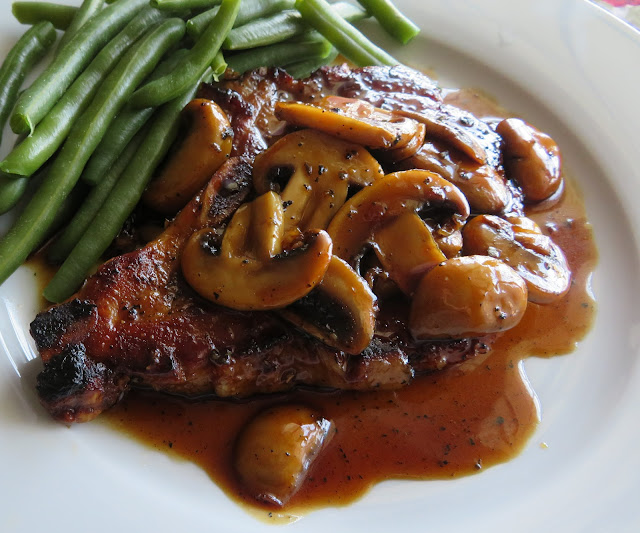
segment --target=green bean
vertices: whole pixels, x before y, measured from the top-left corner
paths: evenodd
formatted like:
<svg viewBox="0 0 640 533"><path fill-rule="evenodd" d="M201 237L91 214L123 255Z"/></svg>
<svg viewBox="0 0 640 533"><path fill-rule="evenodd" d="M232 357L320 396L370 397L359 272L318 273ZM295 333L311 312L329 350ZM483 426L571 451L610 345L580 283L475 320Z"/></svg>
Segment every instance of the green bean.
<svg viewBox="0 0 640 533"><path fill-rule="evenodd" d="M7 212L13 208L24 194L28 186L29 179L24 177L17 178L17 179L0 174L0 215Z"/></svg>
<svg viewBox="0 0 640 533"><path fill-rule="evenodd" d="M136 134L148 121L154 113L155 108L148 108L138 109L124 108L117 116L110 125L100 143L89 160L81 176L82 180L89 185L99 185L111 166L116 163L122 151Z"/></svg>
<svg viewBox="0 0 640 533"><path fill-rule="evenodd" d="M320 40L311 40L307 42L288 42L275 44L238 53L227 58L228 63L230 68L239 73L243 73L249 70L262 66L272 67L273 66L280 66L297 62L313 57L318 57L325 58L331 53L332 47L331 43L320 36Z"/></svg>
<svg viewBox="0 0 640 533"><path fill-rule="evenodd" d="M197 40L194 46L190 51L188 57L171 73L159 79L146 84L135 92L131 100L132 107L146 107L157 106L169 101L181 94L196 82L207 68L212 64L223 40L231 29L236 18L240 4L240 0L223 0L216 18L211 22L201 38Z"/></svg>
<svg viewBox="0 0 640 533"><path fill-rule="evenodd" d="M53 61L40 77L19 98L11 118L11 127L15 133L31 133L36 125L51 109L74 80L92 59L126 24L133 16L147 4L149 0L120 0L119 2L103 10L90 19L57 54Z"/></svg>
<svg viewBox="0 0 640 533"><path fill-rule="evenodd" d="M81 238L110 193L118 179L130 162L143 140L144 130L137 133L118 156L118 158L103 176L99 183L92 189L71 220L65 228L50 246L47 251L49 260L56 264L63 262Z"/></svg>
<svg viewBox="0 0 640 533"><path fill-rule="evenodd" d="M62 37L58 45L58 51L63 49L66 44L93 15L103 7L104 0L84 0L70 25Z"/></svg>
<svg viewBox="0 0 640 533"><path fill-rule="evenodd" d="M116 161L120 154L136 134L146 123L154 112L154 108L133 109L126 107L113 120L85 167L81 177L84 182L93 185L98 184ZM157 67L149 79L157 79L170 72L182 61L188 52L186 49L180 49L172 54Z"/></svg>
<svg viewBox="0 0 640 533"><path fill-rule="evenodd" d="M296 7L306 22L317 29L321 33L346 57L359 66L374 65L395 65L399 62L375 45L353 26L337 15L325 0L296 0Z"/></svg>
<svg viewBox="0 0 640 533"><path fill-rule="evenodd" d="M222 0L150 0L150 5L161 10L173 11L179 9L208 9L220 4Z"/></svg>
<svg viewBox="0 0 640 533"><path fill-rule="evenodd" d="M220 50L216 55L211 65L213 78L215 81L219 81L219 78L224 75L228 66L223 54Z"/></svg>
<svg viewBox="0 0 640 533"><path fill-rule="evenodd" d="M309 27L302 19L300 13L296 10L286 10L279 13L253 21L233 29L223 43L223 48L230 50L236 50L252 48L274 44L308 31ZM352 22L366 18L368 14L365 10L345 2L338 2L331 5L341 17L348 21Z"/></svg>
<svg viewBox="0 0 640 533"><path fill-rule="evenodd" d="M193 98L202 80L211 76L211 72L209 68L199 79L181 95L163 106L150 125L147 135L131 161L118 180L92 222L45 290L44 295L49 301L60 302L69 297L83 281L89 271L108 247L120 230L123 224L140 199L154 171L167 154L178 132L180 114L185 105Z"/></svg>
<svg viewBox="0 0 640 533"><path fill-rule="evenodd" d="M77 181L87 161L99 142L115 114L121 109L136 87L154 68L163 54L184 36L184 23L178 19L169 19L152 29L128 51L105 80L90 105L72 128L59 154L54 161L48 176L37 190L24 210L9 231L0 241L0 285L21 264L39 243L54 219L56 212Z"/></svg>
<svg viewBox="0 0 640 533"><path fill-rule="evenodd" d="M22 24L34 25L40 22L51 22L56 29L65 30L69 27L78 9L77 7L47 2L15 1L12 5L12 13L17 20Z"/></svg>
<svg viewBox="0 0 640 533"><path fill-rule="evenodd" d="M35 128L34 132L14 148L0 164L0 171L18 176L30 176L55 153L65 140L73 124L90 103L101 84L126 51L144 34L149 26L163 19L163 14L153 8L146 8L136 15L127 26L104 47L85 70L74 82L52 109Z"/></svg>
<svg viewBox="0 0 640 533"><path fill-rule="evenodd" d="M50 22L41 22L26 31L10 51L0 68L0 143L2 136L2 131L9 115L18 97L18 93L26 75L31 69L45 54L48 48L55 42L56 34L54 27Z"/></svg>
<svg viewBox="0 0 640 533"><path fill-rule="evenodd" d="M285 70L293 77L299 79L307 77L321 67L332 63L336 58L339 53L335 47L333 47L328 56L324 57L317 56L291 64L284 65Z"/></svg>
<svg viewBox="0 0 640 533"><path fill-rule="evenodd" d="M398 9L390 0L357 0L363 7L376 18L382 27L392 36L403 44L407 44L412 39L420 32L420 28L410 20L402 13Z"/></svg>
<svg viewBox="0 0 640 533"><path fill-rule="evenodd" d="M45 233L41 242L43 244L49 240L68 223L83 203L89 189L83 183L78 183L64 200L61 206L56 213L52 223L47 232ZM50 165L46 165L38 174L37 179L41 173L45 179ZM32 177L31 183L35 182Z"/></svg>
<svg viewBox="0 0 640 533"><path fill-rule="evenodd" d="M285 10L293 8L295 0L242 0L239 11L233 27L239 27L253 20L263 17ZM220 8L216 7L212 9L204 12L192 18L187 21L187 34L194 40L199 39L210 23L216 16Z"/></svg>

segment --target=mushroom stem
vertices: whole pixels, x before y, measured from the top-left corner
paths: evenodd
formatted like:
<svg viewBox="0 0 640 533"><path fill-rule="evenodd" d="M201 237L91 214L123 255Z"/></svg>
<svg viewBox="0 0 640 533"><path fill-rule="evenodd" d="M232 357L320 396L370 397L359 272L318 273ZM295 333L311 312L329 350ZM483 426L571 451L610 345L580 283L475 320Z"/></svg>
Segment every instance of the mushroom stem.
<svg viewBox="0 0 640 533"><path fill-rule="evenodd" d="M217 236L213 230L206 228L195 233L188 241L182 255L182 272L188 283L203 297L224 306L240 310L265 310L282 308L303 297L322 281L331 259L332 243L327 233L321 230L305 232L289 249L273 256L281 247L283 231L282 203L277 194L270 192L237 210L226 231L219 251L216 245ZM271 217L264 217L270 208L274 211ZM258 222L258 228L252 228L252 220Z"/></svg>

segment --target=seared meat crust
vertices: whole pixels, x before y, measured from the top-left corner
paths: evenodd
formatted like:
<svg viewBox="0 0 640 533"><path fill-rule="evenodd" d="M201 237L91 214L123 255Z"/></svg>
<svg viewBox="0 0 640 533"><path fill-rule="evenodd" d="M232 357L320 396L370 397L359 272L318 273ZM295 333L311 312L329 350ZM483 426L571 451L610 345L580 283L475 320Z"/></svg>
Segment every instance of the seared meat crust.
<svg viewBox="0 0 640 533"><path fill-rule="evenodd" d="M178 267L181 251L191 233L205 227L217 228L222 235L225 224L239 205L251 198L251 165L253 157L285 133L285 126L274 118L273 109L277 100L310 101L326 93L360 97L382 106L409 106L414 110L442 106L439 90L430 79L404 67L351 69L340 67L323 69L303 83L278 70L259 70L235 79L204 87L200 95L215 100L229 115L235 136L232 156L159 236L141 249L108 260L71 300L40 313L30 327L45 366L36 383L41 402L53 417L64 422L88 421L117 402L130 387L142 387L188 396L246 397L253 394L279 392L298 386L360 390L401 387L418 374L436 370L474 355L480 343L474 340L434 343L415 343L408 332L402 310L379 315L377 332L371 345L359 356L348 356L297 330L272 312L240 313L203 300L190 289L182 278Z"/></svg>

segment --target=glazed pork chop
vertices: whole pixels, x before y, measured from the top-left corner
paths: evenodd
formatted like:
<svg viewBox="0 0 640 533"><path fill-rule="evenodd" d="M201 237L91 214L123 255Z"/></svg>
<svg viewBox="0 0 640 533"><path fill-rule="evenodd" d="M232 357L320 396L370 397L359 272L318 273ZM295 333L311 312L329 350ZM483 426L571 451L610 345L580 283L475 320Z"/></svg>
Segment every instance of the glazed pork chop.
<svg viewBox="0 0 640 533"><path fill-rule="evenodd" d="M201 88L200 96L214 100L227 114L235 134L231 156L213 176L204 189L185 206L159 237L138 250L107 260L74 297L37 315L30 328L45 366L36 383L41 402L54 418L66 423L89 421L116 403L132 386L188 396L244 397L255 394L279 392L299 386L359 390L402 387L418 374L438 370L466 359L485 347L486 338L416 342L407 328L407 311L401 306L378 313L374 338L363 352L354 356L333 348L296 328L274 311L234 311L199 297L184 280L180 268L180 256L190 235L205 227L221 232L239 206L256 196L251 184L253 158L285 134L289 127L273 113L277 101L313 102L326 94L361 99L383 109L397 109L430 117L427 126L435 138L473 151L473 142L486 155L482 163L502 173L499 137L483 122L442 102L440 91L429 78L405 67L349 69L345 66L322 69L305 81L295 80L279 69L263 69ZM507 200L498 208L504 211L513 207Z"/></svg>

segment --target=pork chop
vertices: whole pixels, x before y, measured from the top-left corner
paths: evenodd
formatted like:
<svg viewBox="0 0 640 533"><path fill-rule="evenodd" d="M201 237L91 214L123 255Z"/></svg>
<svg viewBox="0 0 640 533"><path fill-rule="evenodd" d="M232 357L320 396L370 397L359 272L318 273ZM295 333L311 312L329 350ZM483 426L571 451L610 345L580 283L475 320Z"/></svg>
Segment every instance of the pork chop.
<svg viewBox="0 0 640 533"><path fill-rule="evenodd" d="M89 421L116 403L131 386L188 396L240 397L284 391L297 386L338 389L362 390L403 387L418 374L438 370L474 355L487 339L443 342L414 342L406 327L406 307L396 306L394 312L382 310L377 320L377 331L370 346L357 356L342 353L301 332L272 312L237 312L201 299L184 281L179 268L181 251L192 232L210 226L222 232L231 215L243 202L252 198L251 171L253 158L286 132L286 125L275 118L273 111L277 100L310 101L327 94L362 98L380 107L446 111L438 88L428 77L403 67L374 67L352 70L345 66L322 69L305 81L295 80L280 69L262 69L201 88L200 95L214 100L229 116L234 133L233 155L155 240L138 250L107 260L70 301L56 305L37 315L30 328L45 366L36 383L41 402L54 418L66 423ZM480 135L492 151L492 137Z"/></svg>

